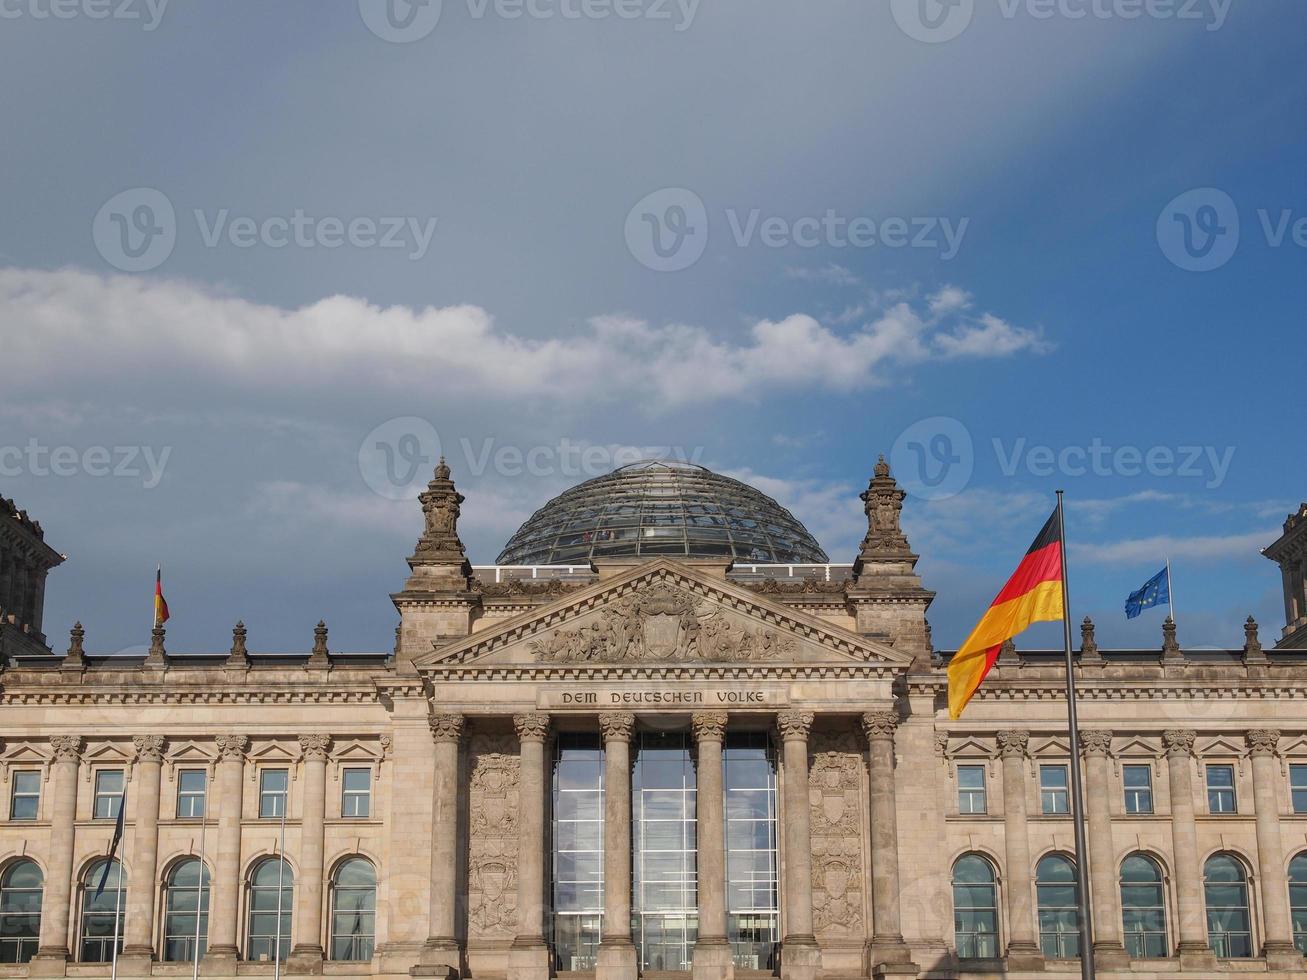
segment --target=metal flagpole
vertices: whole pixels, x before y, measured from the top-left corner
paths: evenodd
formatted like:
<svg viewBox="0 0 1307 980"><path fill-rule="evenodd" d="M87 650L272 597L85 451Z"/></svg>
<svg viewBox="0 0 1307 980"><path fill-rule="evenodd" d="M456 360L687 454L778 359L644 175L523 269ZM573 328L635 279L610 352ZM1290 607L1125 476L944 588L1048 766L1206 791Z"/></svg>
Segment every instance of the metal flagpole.
<svg viewBox="0 0 1307 980"><path fill-rule="evenodd" d="M290 774L288 769L286 776L287 782L283 795L280 831L278 890L276 925L275 950L274 980L280 980L280 950L285 862L285 833L289 794L289 778Z"/></svg>
<svg viewBox="0 0 1307 980"><path fill-rule="evenodd" d="M1066 687L1070 744L1072 806L1079 915L1080 966L1082 980L1095 980L1092 917L1086 859L1087 853L1084 819L1084 797L1079 758L1079 740L1071 630L1063 492L1059 489L1056 493L1061 549L1061 566Z"/></svg>
<svg viewBox="0 0 1307 980"><path fill-rule="evenodd" d="M1175 621L1173 594L1173 584L1169 556L1166 559L1169 612L1170 618L1173 624Z"/></svg>
<svg viewBox="0 0 1307 980"><path fill-rule="evenodd" d="M199 875L197 885L196 919L193 956L193 980L198 980L199 968L201 932L201 921L203 910L204 877L206 873L205 856L205 837L207 826L207 804L209 796L209 790L206 772L206 786L201 820L200 859Z"/></svg>
<svg viewBox="0 0 1307 980"><path fill-rule="evenodd" d="M123 885L123 863L119 859L118 879L116 892L113 940L111 962L111 980L117 980L118 947L120 931L121 908ZM120 802L120 815L125 816L124 811L126 803L126 783ZM110 863L115 859L112 850L109 859Z"/></svg>

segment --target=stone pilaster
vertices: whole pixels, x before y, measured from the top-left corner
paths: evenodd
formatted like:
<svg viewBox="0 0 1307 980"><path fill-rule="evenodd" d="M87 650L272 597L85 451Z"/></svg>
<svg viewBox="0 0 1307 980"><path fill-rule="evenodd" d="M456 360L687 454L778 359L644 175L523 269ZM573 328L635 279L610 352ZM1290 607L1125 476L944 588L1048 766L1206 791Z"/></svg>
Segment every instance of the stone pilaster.
<svg viewBox="0 0 1307 980"><path fill-rule="evenodd" d="M1265 926L1263 950L1269 968L1275 970L1302 970L1303 958L1294 945L1282 845L1277 787L1280 781L1280 770L1277 760L1280 732L1270 729L1254 729L1246 734L1252 761L1255 815L1261 901Z"/></svg>
<svg viewBox="0 0 1307 980"><path fill-rule="evenodd" d="M161 735L138 735L133 740L136 751L136 763L133 781L134 795L134 822L131 853L132 859L132 873L125 893L126 902L123 949L118 961L121 970L147 973L154 951L151 945L152 930L155 914L155 889L145 885L157 880L158 842L162 763L165 741Z"/></svg>
<svg viewBox="0 0 1307 980"><path fill-rule="evenodd" d="M782 740L784 824L784 865L786 873L784 936L781 951L781 977L785 980L814 980L820 970L821 958L813 930L812 852L809 783L808 739L814 716L812 712L786 711L778 715L777 724Z"/></svg>
<svg viewBox="0 0 1307 980"><path fill-rule="evenodd" d="M303 758L304 770L299 857L300 866L295 895L296 934L298 938L288 959L288 967L295 973L322 973L324 954L322 940L322 930L327 754L332 740L325 734L303 734L298 738Z"/></svg>
<svg viewBox="0 0 1307 980"><path fill-rule="evenodd" d="M1216 962L1207 942L1204 891L1197 839L1192 786L1192 759L1196 732L1178 729L1165 731L1163 737L1167 758L1178 919L1179 923L1179 952L1182 968L1187 969L1215 971Z"/></svg>
<svg viewBox="0 0 1307 980"><path fill-rule="evenodd" d="M604 920L596 967L596 980L635 980L638 973L636 952L631 935L631 818L630 744L635 722L635 714L627 712L602 713L599 717L604 743Z"/></svg>
<svg viewBox="0 0 1307 980"><path fill-rule="evenodd" d="M443 977L452 980L461 974L463 952L456 935L459 768L460 749L465 725L464 717L460 714L438 713L431 716L430 725L435 750L434 757L429 935L422 952L420 965L412 971L415 975Z"/></svg>
<svg viewBox="0 0 1307 980"><path fill-rule="evenodd" d="M1030 856L1026 793L1026 764L1030 732L1023 730L1006 730L997 733L1003 772L1004 836L1006 866L1004 895L1008 905L1009 937L1007 949L1007 965L1010 970L1043 969L1043 958L1036 936L1031 883L1034 874Z"/></svg>
<svg viewBox="0 0 1307 980"><path fill-rule="evenodd" d="M911 954L903 939L899 911L900 893L894 737L899 720L897 709L883 709L864 713L862 723L869 745L869 807L871 824L872 900L872 935L866 953L867 971L871 976L900 975L915 976L918 968L911 960Z"/></svg>
<svg viewBox="0 0 1307 980"><path fill-rule="evenodd" d="M57 735L50 738L54 759L52 765L52 795L50 841L43 899L38 951L31 967L33 975L62 975L69 958L69 916L74 854L74 841L79 768L82 740L79 736Z"/></svg>
<svg viewBox="0 0 1307 980"><path fill-rule="evenodd" d="M214 878L211 890L210 932L208 945L202 963L205 973L235 973L235 962L238 957L237 928L241 878L241 825L245 754L249 741L245 735L219 735L215 741L219 755L213 796L218 805L218 836Z"/></svg>
<svg viewBox="0 0 1307 980"><path fill-rule="evenodd" d="M513 716L520 745L518 888L518 928L509 953L507 980L548 980L550 969L549 948L544 937L546 838L545 830L547 757L545 749L549 731L549 715L542 713L525 713Z"/></svg>
<svg viewBox="0 0 1307 980"><path fill-rule="evenodd" d="M733 958L726 934L726 902L723 761L723 744L728 717L727 712L697 712L693 717L693 730L697 748L697 846L699 930L692 961L692 980L729 980L734 974Z"/></svg>
<svg viewBox="0 0 1307 980"><path fill-rule="evenodd" d="M1115 856L1109 801L1112 795L1111 762L1112 733L1104 730L1086 730L1080 732L1081 749L1085 760L1086 778L1086 803L1088 834L1090 897L1094 926L1093 955L1096 966L1103 970L1127 968L1130 962L1122 941Z"/></svg>

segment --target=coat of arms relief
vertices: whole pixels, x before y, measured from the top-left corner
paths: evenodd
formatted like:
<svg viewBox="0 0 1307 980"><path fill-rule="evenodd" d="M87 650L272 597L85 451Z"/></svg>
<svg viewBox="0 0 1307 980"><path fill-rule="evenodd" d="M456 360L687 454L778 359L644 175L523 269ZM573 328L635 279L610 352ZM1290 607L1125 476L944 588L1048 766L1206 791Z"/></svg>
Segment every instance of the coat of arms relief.
<svg viewBox="0 0 1307 980"><path fill-rule="evenodd" d="M852 732L818 734L813 738L810 780L814 929L817 935L830 939L855 939L863 937L863 888L864 874L862 796L863 757L861 740Z"/></svg>
<svg viewBox="0 0 1307 980"><path fill-rule="evenodd" d="M794 637L767 627L751 627L735 621L718 606L685 589L659 582L602 608L597 619L576 629L559 630L529 645L543 663L610 663L647 662L677 663L686 661L733 662L772 660L794 655L798 646Z"/></svg>
<svg viewBox="0 0 1307 980"><path fill-rule="evenodd" d="M474 937L503 939L512 937L516 931L519 783L520 764L515 741L511 736L476 734L470 740L470 778L469 809L470 829L468 903L469 934Z"/></svg>

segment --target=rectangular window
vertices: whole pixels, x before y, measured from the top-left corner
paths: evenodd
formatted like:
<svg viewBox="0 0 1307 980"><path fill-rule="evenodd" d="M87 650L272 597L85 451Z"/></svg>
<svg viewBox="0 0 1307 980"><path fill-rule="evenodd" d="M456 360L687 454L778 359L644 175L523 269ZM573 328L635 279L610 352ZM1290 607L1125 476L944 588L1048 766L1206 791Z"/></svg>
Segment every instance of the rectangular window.
<svg viewBox="0 0 1307 980"><path fill-rule="evenodd" d="M370 768L347 768L343 770L342 783L342 818L366 818L370 816L371 772Z"/></svg>
<svg viewBox="0 0 1307 980"><path fill-rule="evenodd" d="M178 778L177 817L181 819L193 818L197 819L205 816L206 780L207 772L202 769L189 769L180 771Z"/></svg>
<svg viewBox="0 0 1307 980"><path fill-rule="evenodd" d="M259 818L280 818L285 814L288 786L288 769L262 769L260 775Z"/></svg>
<svg viewBox="0 0 1307 980"><path fill-rule="evenodd" d="M1047 815L1060 815L1069 813L1068 779L1068 767L1061 765L1044 765L1039 767L1042 812Z"/></svg>
<svg viewBox="0 0 1307 980"><path fill-rule="evenodd" d="M958 767L959 813L964 814L985 814L987 810L985 775L985 768L981 765L963 765Z"/></svg>
<svg viewBox="0 0 1307 980"><path fill-rule="evenodd" d="M116 819L122 804L124 785L124 774L122 770L100 770L95 775L95 788L93 806L93 818L98 819Z"/></svg>
<svg viewBox="0 0 1307 980"><path fill-rule="evenodd" d="M1237 812L1237 807L1234 776L1234 767L1230 765L1208 765L1206 769L1209 812L1213 814L1232 814Z"/></svg>
<svg viewBox="0 0 1307 980"><path fill-rule="evenodd" d="M1307 813L1307 765L1301 764L1290 765L1290 776L1293 812L1299 814Z"/></svg>
<svg viewBox="0 0 1307 980"><path fill-rule="evenodd" d="M38 819L41 780L39 771L23 770L13 772L11 778L11 820L34 820Z"/></svg>
<svg viewBox="0 0 1307 980"><path fill-rule="evenodd" d="M1123 777L1125 796L1125 809L1127 814L1149 814L1154 813L1151 780L1151 766L1146 764L1128 764L1123 767Z"/></svg>

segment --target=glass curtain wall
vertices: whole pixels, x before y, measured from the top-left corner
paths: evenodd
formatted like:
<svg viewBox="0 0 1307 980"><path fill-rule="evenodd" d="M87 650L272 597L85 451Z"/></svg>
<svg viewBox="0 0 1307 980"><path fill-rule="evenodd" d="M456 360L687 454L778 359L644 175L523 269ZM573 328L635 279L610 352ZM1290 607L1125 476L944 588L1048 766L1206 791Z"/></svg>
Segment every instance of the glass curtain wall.
<svg viewBox="0 0 1307 980"><path fill-rule="evenodd" d="M747 970L774 970L779 939L776 758L773 744L767 733L728 733L724 747L724 771L727 860L727 928L736 966Z"/></svg>
<svg viewBox="0 0 1307 980"><path fill-rule="evenodd" d="M555 968L563 972L593 970L601 935L603 904L604 751L599 733L562 733L557 737L553 773L553 920Z"/></svg>
<svg viewBox="0 0 1307 980"><path fill-rule="evenodd" d="M633 929L640 969L647 971L688 971L697 934L696 779L689 732L639 732L635 741L635 760L632 773L633 865Z"/></svg>

